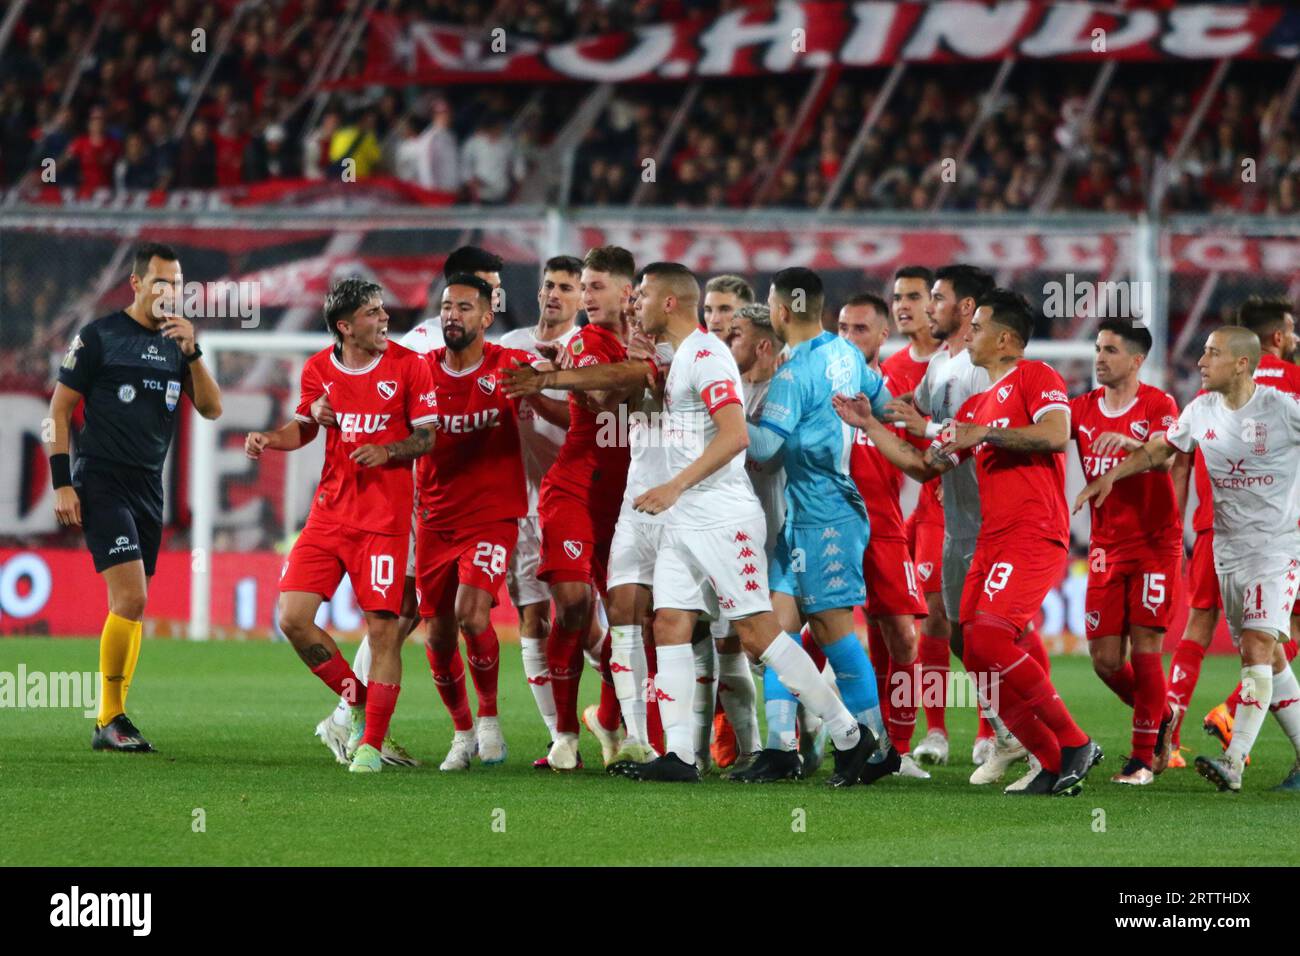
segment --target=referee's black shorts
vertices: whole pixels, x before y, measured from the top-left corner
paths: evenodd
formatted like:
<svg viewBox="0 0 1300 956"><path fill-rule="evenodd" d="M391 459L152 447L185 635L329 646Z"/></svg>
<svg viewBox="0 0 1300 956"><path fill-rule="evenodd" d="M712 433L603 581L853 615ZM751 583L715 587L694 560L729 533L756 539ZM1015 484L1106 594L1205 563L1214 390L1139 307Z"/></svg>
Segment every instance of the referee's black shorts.
<svg viewBox="0 0 1300 956"><path fill-rule="evenodd" d="M80 500L83 531L97 573L116 565L137 560L143 561L146 576L154 576L162 534L163 498L161 475L152 471L126 467L95 459L78 459L73 484Z"/></svg>

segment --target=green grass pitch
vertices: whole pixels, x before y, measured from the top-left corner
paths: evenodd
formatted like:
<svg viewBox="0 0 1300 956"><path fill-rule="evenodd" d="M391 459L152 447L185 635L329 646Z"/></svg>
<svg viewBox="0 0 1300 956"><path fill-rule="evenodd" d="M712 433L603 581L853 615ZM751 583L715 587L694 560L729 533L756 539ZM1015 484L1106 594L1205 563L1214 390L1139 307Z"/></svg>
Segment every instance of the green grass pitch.
<svg viewBox="0 0 1300 956"><path fill-rule="evenodd" d="M94 753L88 746L92 723L77 710L0 709L0 865L794 865L1234 865L1230 848L1250 845L1254 864L1295 865L1300 852L1276 827L1295 812L1296 796L1268 792L1292 766L1291 748L1271 717L1261 736L1243 795L1218 794L1191 769L1171 771L1148 788L1128 789L1107 782L1128 753L1128 712L1093 675L1085 658L1055 659L1053 679L1082 726L1100 740L1108 755L1078 798L1016 800L966 783L975 718L971 711L949 711L954 761L928 781L889 779L869 788L830 791L825 766L812 781L746 788L711 776L700 786L645 785L603 774L598 745L583 732L584 772L563 776L530 768L548 741L524 682L517 644L502 646L502 719L511 753L506 765L449 775L436 770L452 733L418 645L405 650L406 682L392 730L427 766L351 776L311 733L333 701L286 644L146 641L130 702L132 717L162 752L151 756ZM97 645L87 640L0 639L0 671L94 671ZM1199 717L1231 688L1239 668L1226 657L1207 660L1184 736L1193 752L1217 753L1217 744L1200 733ZM596 680L584 674L583 703L594 701ZM199 809L206 831L194 832Z"/></svg>

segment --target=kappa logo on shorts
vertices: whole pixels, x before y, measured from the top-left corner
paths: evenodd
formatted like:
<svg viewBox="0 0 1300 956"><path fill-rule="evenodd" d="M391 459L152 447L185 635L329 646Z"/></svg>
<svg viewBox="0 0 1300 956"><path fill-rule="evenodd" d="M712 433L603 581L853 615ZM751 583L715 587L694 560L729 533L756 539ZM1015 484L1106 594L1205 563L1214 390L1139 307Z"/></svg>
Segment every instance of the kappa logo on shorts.
<svg viewBox="0 0 1300 956"><path fill-rule="evenodd" d="M565 540L563 543L563 550L570 559L576 560L583 554L583 542L574 540Z"/></svg>
<svg viewBox="0 0 1300 956"><path fill-rule="evenodd" d="M1139 421L1134 421L1130 423L1130 430L1133 436L1138 439L1144 441L1147 439L1149 432L1149 424L1147 420L1141 420Z"/></svg>
<svg viewBox="0 0 1300 956"><path fill-rule="evenodd" d="M1088 632L1094 631L1099 627L1100 621L1100 613L1097 611L1090 611L1085 614L1085 620Z"/></svg>
<svg viewBox="0 0 1300 956"><path fill-rule="evenodd" d="M492 395L495 391L497 383L496 377L492 372L480 377L476 380L479 388L487 395Z"/></svg>
<svg viewBox="0 0 1300 956"><path fill-rule="evenodd" d="M397 381L379 381L377 384L377 389L380 395L386 400L392 399L396 393L398 385Z"/></svg>
<svg viewBox="0 0 1300 956"><path fill-rule="evenodd" d="M933 573L933 562L920 562L916 567L923 581L928 581Z"/></svg>
<svg viewBox="0 0 1300 956"><path fill-rule="evenodd" d="M997 390L997 398L999 403L1003 403L1011 396L1014 387L1011 383L1006 385L1002 386Z"/></svg>

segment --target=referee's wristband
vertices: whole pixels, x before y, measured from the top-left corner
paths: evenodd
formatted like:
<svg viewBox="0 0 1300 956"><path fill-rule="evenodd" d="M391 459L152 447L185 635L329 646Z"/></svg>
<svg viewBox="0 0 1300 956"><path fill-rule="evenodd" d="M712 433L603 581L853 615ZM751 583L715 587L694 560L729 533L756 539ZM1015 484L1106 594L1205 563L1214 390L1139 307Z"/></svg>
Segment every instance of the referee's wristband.
<svg viewBox="0 0 1300 956"><path fill-rule="evenodd" d="M926 423L925 433L925 437L933 439L937 438L941 435L943 428L943 424L933 421Z"/></svg>
<svg viewBox="0 0 1300 956"><path fill-rule="evenodd" d="M184 356L184 360L187 365L196 361L203 356L197 341L194 346L194 351L188 355Z"/></svg>
<svg viewBox="0 0 1300 956"><path fill-rule="evenodd" d="M70 462L70 454L65 453L51 455L49 460L53 488L57 490L60 488L72 485Z"/></svg>

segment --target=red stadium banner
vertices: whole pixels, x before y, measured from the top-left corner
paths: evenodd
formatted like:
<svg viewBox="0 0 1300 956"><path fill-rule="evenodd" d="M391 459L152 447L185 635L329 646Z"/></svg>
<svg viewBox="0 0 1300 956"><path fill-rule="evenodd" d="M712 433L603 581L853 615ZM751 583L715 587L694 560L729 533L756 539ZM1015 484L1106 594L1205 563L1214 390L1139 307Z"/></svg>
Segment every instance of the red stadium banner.
<svg viewBox="0 0 1300 956"><path fill-rule="evenodd" d="M307 208L326 206L354 211L359 209L413 206L452 206L456 198L454 193L426 189L413 183L386 176L376 176L345 183L337 179L282 179L217 189L121 190L104 188L89 192L76 188L50 185L28 190L11 189L1 194L0 205L22 202L42 205L113 209L124 211L150 209L203 212L255 207Z"/></svg>
<svg viewBox="0 0 1300 956"><path fill-rule="evenodd" d="M883 67L897 62L944 63L999 60L1009 56L1063 60L1203 60L1227 57L1293 57L1298 13L1282 6L1183 4L1168 10L1122 9L1117 4L1033 2L785 2L731 10L715 17L640 25L633 32L592 36L559 45L511 35L505 27L467 29L387 14L371 15L368 27L365 69L360 77L332 84L338 88L379 83L598 82L671 81L702 77L778 74L837 65L846 68Z"/></svg>

